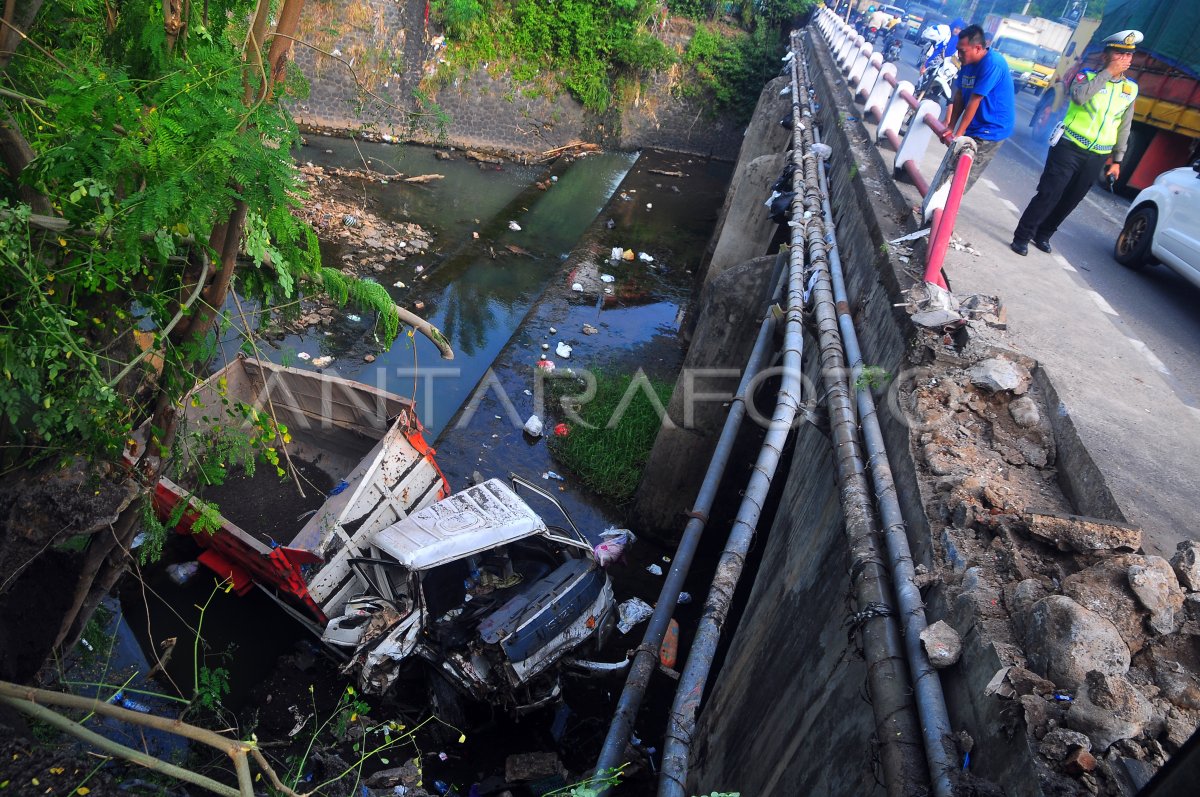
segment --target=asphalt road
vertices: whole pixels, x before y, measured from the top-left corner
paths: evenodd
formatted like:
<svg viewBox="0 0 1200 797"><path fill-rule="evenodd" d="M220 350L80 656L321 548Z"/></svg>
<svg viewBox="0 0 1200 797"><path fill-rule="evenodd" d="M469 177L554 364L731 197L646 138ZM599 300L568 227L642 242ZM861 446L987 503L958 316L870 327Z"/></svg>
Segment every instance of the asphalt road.
<svg viewBox="0 0 1200 797"><path fill-rule="evenodd" d="M1053 238L1054 255L1048 255L1030 247L1029 258L1043 258L1051 265L1069 270L1113 323L1130 339L1135 349L1162 375L1165 382L1183 402L1200 414L1200 290L1166 267L1157 264L1137 273L1119 265L1112 257L1113 247L1132 198L1112 195L1098 184ZM1045 159L1047 146L1032 139L1028 123L1037 100L1029 91L1017 94L1017 126L1013 137L1006 141L968 198L975 205L978 191L992 190L1000 203L1018 216L1032 196ZM905 43L898 76L916 83L918 50L912 42Z"/></svg>

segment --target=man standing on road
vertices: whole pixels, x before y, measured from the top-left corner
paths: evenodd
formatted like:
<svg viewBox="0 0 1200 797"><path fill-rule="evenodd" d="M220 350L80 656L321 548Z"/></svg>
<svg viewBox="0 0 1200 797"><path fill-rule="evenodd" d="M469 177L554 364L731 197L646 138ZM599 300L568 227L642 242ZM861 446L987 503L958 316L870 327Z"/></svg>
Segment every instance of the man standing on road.
<svg viewBox="0 0 1200 797"><path fill-rule="evenodd" d="M957 50L962 66L956 79L954 95L947 109L947 130L941 138L948 146L955 137L966 135L976 140L977 149L965 190L970 190L1006 138L1012 134L1015 124L1015 100L1012 77L1004 57L987 49L984 31L977 25L970 25L959 33Z"/></svg>
<svg viewBox="0 0 1200 797"><path fill-rule="evenodd" d="M1137 83L1123 76L1131 64L1134 48L1144 37L1139 31L1125 30L1104 39L1103 66L1102 71L1081 70L1071 82L1068 92L1070 102L1066 117L1051 138L1051 146L1036 192L1019 220L1010 248L1019 255L1027 255L1029 241L1044 252L1051 253L1050 239L1065 219L1085 197L1104 162L1111 156L1111 162L1104 171L1111 181L1120 176L1120 163L1126 149L1133 117L1132 109L1138 93Z"/></svg>

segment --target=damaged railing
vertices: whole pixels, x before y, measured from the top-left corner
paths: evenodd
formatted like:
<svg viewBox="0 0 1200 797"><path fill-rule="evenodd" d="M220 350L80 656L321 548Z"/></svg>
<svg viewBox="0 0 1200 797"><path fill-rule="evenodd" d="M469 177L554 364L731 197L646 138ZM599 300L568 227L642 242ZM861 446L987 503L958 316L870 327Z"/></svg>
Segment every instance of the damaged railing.
<svg viewBox="0 0 1200 797"><path fill-rule="evenodd" d="M947 288L942 270L958 211L974 159L976 143L966 136L955 139L949 147L932 181L926 180L920 171L919 162L934 139L944 142L950 131L939 119L940 107L936 101L916 99L912 82L897 79L895 64L882 62L882 56L849 25L827 8L821 8L813 18L829 46L839 67L845 72L852 95L864 103L864 115L873 116L878 123L876 144L886 140L896 152L893 168L897 177L901 171L907 174L922 196L922 223L931 229L923 280ZM910 119L907 133L900 135L906 119Z"/></svg>

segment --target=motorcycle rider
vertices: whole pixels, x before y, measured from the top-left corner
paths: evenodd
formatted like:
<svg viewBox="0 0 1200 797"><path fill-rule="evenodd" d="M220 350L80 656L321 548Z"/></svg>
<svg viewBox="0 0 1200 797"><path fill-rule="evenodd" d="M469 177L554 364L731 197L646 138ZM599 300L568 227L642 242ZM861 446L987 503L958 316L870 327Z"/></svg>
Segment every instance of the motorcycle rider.
<svg viewBox="0 0 1200 797"><path fill-rule="evenodd" d="M948 26L944 24L929 27L922 36L923 40L934 42L927 51L925 60L920 64L919 73L923 76L928 69L936 69L943 59L953 56L956 52L958 36L967 25L964 19L957 16ZM932 35L930 28L934 29Z"/></svg>

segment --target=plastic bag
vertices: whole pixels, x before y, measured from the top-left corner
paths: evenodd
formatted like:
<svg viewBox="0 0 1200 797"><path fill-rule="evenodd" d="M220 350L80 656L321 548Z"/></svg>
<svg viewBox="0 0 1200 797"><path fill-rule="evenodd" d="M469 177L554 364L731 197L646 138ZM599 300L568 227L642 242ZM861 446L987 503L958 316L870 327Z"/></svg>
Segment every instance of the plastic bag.
<svg viewBox="0 0 1200 797"><path fill-rule="evenodd" d="M652 607L638 598L632 598L623 602L618 606L619 616L617 627L623 634L627 634L633 627L650 618L653 613Z"/></svg>
<svg viewBox="0 0 1200 797"><path fill-rule="evenodd" d="M531 415L524 425L523 431L532 437L541 437L543 430L543 423L537 415Z"/></svg>
<svg viewBox="0 0 1200 797"><path fill-rule="evenodd" d="M622 559L626 546L636 541L635 535L629 529L622 529L610 528L601 533L602 541L593 548L598 562L602 567Z"/></svg>
<svg viewBox="0 0 1200 797"><path fill-rule="evenodd" d="M168 576L177 584L182 586L192 579L199 570L199 562L195 561L170 564L166 569Z"/></svg>

